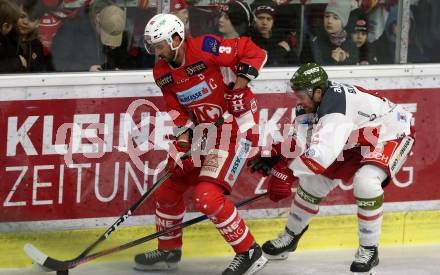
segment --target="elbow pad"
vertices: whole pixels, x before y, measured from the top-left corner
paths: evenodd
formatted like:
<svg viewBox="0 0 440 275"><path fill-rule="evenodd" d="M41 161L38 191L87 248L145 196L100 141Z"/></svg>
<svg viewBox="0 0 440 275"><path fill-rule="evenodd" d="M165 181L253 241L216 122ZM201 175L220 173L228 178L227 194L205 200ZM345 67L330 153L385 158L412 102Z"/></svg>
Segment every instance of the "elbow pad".
<svg viewBox="0 0 440 275"><path fill-rule="evenodd" d="M240 76L245 78L249 80L250 81L258 77L258 70L250 65L248 64L243 63L239 63L237 66L237 76Z"/></svg>

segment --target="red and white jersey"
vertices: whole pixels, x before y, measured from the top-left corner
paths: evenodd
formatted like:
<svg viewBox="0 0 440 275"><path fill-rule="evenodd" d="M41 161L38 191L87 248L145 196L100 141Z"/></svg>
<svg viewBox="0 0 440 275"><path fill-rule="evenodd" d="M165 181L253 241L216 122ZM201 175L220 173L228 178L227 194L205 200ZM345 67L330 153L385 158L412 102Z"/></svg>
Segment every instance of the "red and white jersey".
<svg viewBox="0 0 440 275"><path fill-rule="evenodd" d="M322 174L341 154L344 150L366 145L366 149L379 146L387 141L399 139L410 134L412 114L399 105L395 104L375 93L366 90L360 87L329 81L329 86L315 114L306 114L297 108L297 117L295 118L296 144L300 151L300 156L294 159L289 166L293 171L295 176Z"/></svg>
<svg viewBox="0 0 440 275"><path fill-rule="evenodd" d="M178 68L173 68L165 60L160 60L155 66L153 72L156 83L161 89L169 112L174 110L178 112L178 116L173 119L176 127L186 126L191 119L195 119L197 123L209 123L217 121L226 111L226 103L224 97L225 86L221 72L219 67L229 67L236 73L236 66L241 63L249 65L259 71L264 64L266 59L266 53L252 42L250 38L244 37L233 39L223 39L217 36L211 35L207 35L195 38L189 38L185 40L186 45L184 61L182 65ZM194 118L190 115L194 114Z"/></svg>

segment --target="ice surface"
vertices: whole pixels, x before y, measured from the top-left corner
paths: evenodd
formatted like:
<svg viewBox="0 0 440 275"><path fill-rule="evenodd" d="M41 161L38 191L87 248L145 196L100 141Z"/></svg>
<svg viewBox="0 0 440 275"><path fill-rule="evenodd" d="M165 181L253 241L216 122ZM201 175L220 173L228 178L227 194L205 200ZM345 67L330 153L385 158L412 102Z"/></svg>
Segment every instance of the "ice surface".
<svg viewBox="0 0 440 275"><path fill-rule="evenodd" d="M257 275L285 275L289 274L302 275L331 275L350 274L349 269L350 264L354 257L355 249L345 249L341 250L311 251L292 253L287 261L272 261ZM430 245L428 246L394 247L380 248L379 252L380 262L379 266L376 270L378 275L440 275L440 245ZM181 262L177 271L171 272L143 272L134 270L132 266L132 262L126 261L107 263L99 263L95 264L92 262L71 270L69 275L81 275L85 274L104 275L138 275L142 274L159 275L169 274L176 275L209 275L220 274L232 259L232 255L228 257L212 257L185 259ZM56 274L54 273L39 273L29 268L30 269L0 269L0 275L21 275Z"/></svg>

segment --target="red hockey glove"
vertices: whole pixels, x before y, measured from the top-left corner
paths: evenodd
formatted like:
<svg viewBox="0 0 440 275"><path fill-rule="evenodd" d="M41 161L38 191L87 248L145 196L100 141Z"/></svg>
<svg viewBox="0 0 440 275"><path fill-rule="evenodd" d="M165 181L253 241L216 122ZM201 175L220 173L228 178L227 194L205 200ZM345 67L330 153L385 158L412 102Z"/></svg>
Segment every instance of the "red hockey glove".
<svg viewBox="0 0 440 275"><path fill-rule="evenodd" d="M292 171L287 167L287 162L281 161L274 166L271 171L271 177L269 181L268 188L268 192L270 200L277 202L280 200L290 197L292 194L292 190L291 190L293 182L295 178Z"/></svg>
<svg viewBox="0 0 440 275"><path fill-rule="evenodd" d="M225 90L225 95L224 95L227 105L228 111L235 117L239 117L246 113L250 111L254 114L257 110L257 105L256 100L252 92L249 87L239 88L240 89L231 90L227 88Z"/></svg>
<svg viewBox="0 0 440 275"><path fill-rule="evenodd" d="M195 168L195 166L192 158L189 156L182 159L181 158L185 153L191 149L191 143L183 141L174 141L170 148L168 160L168 167L169 171L172 175L173 178L177 178L185 176Z"/></svg>

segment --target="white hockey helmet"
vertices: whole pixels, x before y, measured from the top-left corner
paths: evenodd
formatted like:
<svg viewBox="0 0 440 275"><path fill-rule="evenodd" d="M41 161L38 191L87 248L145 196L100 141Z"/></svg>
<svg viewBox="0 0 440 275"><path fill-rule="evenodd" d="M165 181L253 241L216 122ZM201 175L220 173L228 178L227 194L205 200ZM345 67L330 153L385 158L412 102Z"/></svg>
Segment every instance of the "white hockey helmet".
<svg viewBox="0 0 440 275"><path fill-rule="evenodd" d="M170 46L172 50L177 50L182 44L184 40L185 32L185 28L183 22L176 16L172 14L158 14L151 18L145 27L144 36L144 45L146 49L149 54L155 54L155 45L160 42L165 41ZM172 42L172 36L177 33L181 38L181 43L177 47L173 47Z"/></svg>

